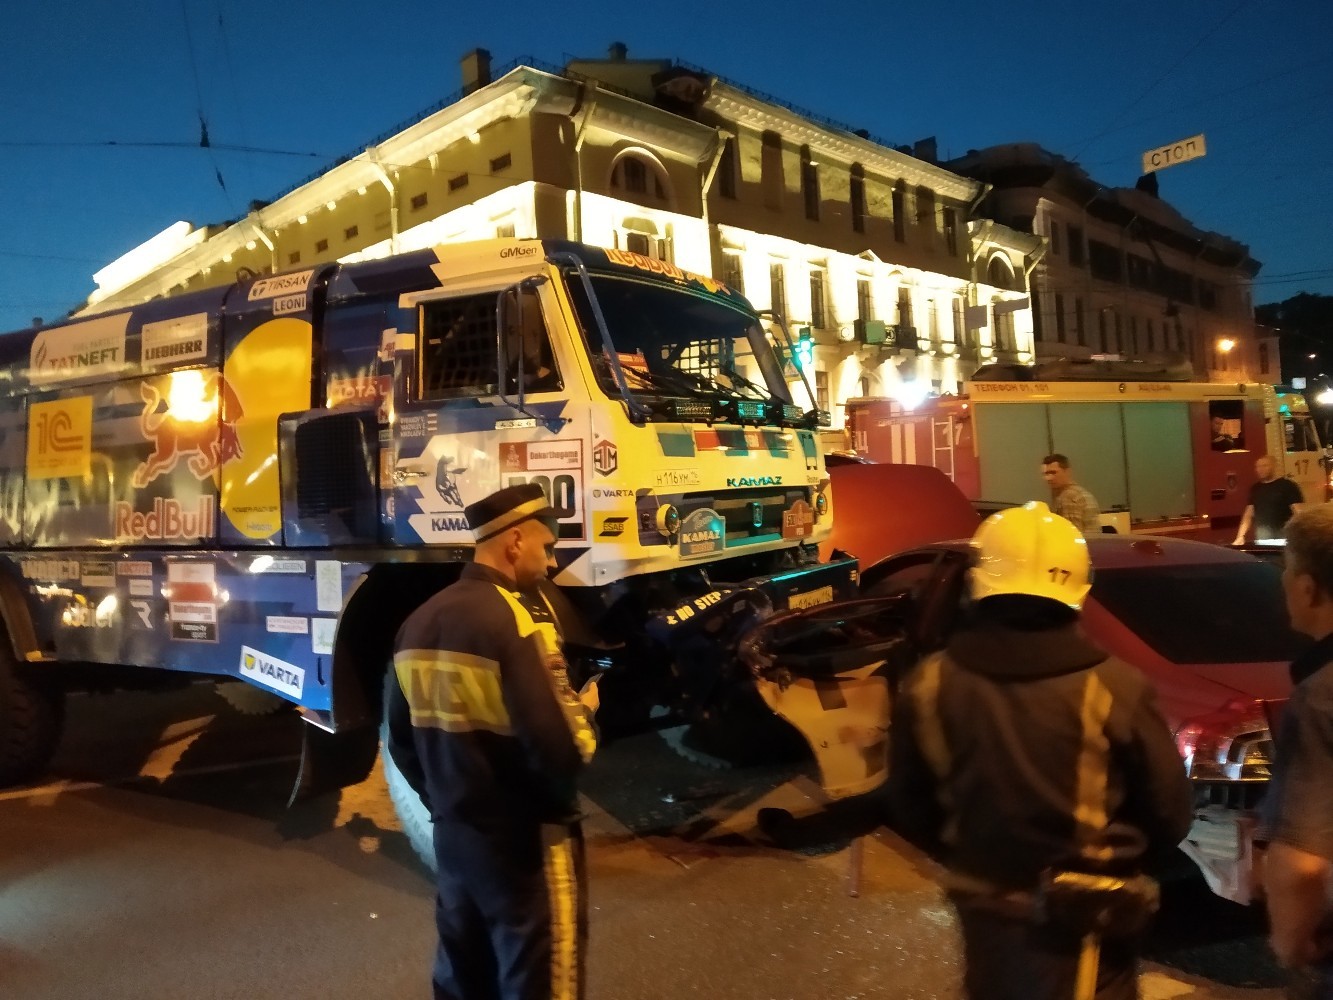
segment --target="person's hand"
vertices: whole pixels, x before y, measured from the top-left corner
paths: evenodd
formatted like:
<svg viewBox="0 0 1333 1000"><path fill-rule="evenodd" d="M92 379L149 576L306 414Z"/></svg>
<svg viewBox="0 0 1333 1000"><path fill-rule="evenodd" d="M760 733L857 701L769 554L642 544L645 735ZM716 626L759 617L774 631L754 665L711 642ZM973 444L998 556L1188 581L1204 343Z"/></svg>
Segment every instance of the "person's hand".
<svg viewBox="0 0 1333 1000"><path fill-rule="evenodd" d="M1244 543L1244 536L1238 536L1231 542L1232 546L1242 546Z"/></svg>

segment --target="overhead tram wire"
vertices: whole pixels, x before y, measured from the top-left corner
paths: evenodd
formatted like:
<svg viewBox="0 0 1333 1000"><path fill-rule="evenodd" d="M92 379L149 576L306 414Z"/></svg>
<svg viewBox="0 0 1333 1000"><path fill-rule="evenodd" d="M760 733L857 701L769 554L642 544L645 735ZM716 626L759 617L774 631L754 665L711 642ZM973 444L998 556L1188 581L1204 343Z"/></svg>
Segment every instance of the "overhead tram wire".
<svg viewBox="0 0 1333 1000"><path fill-rule="evenodd" d="M228 204L235 214L235 206L214 154L203 109L202 93L196 56L189 24L187 0L181 0L181 8L186 40L186 45L195 87L197 113L200 126L199 146L209 150L209 157L214 169L214 175L223 192Z"/></svg>
<svg viewBox="0 0 1333 1000"><path fill-rule="evenodd" d="M1092 143L1116 130L1110 127L1150 95L1163 82L1178 71L1178 67L1216 33L1251 0L1239 0L1213 27L1199 37L1189 49L1171 61L1170 65L1143 90L1137 97L1111 118L1107 128L1085 140L1069 158L1074 161Z"/></svg>

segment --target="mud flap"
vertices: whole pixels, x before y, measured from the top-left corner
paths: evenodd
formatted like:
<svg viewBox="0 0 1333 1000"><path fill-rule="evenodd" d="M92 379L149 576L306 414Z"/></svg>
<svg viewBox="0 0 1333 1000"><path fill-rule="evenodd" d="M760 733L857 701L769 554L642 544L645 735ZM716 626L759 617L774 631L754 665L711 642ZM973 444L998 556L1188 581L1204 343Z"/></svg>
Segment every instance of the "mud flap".
<svg viewBox="0 0 1333 1000"><path fill-rule="evenodd" d="M288 801L289 807L298 801L362 782L371 774L379 749L379 735L377 727L370 725L331 732L307 718L303 730L299 772Z"/></svg>
<svg viewBox="0 0 1333 1000"><path fill-rule="evenodd" d="M755 679L756 688L770 709L797 729L810 745L818 764L822 787L832 800L866 793L882 785L887 778L889 725L891 703L889 683L880 661L823 678L792 677L785 685L758 675Z"/></svg>
<svg viewBox="0 0 1333 1000"><path fill-rule="evenodd" d="M1208 806L1197 811L1186 839L1180 845L1181 851L1199 868L1212 892L1222 898L1245 905L1256 899L1254 842L1255 820L1251 815L1220 806Z"/></svg>

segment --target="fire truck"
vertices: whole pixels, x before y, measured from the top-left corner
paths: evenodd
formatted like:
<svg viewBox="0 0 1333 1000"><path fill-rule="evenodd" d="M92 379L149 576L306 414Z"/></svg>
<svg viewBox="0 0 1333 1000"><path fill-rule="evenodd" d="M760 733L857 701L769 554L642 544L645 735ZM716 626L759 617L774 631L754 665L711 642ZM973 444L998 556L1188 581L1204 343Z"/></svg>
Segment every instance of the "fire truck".
<svg viewBox="0 0 1333 1000"><path fill-rule="evenodd" d="M603 703L676 705L706 716L730 685L735 634L755 617L854 594L855 560L819 561L818 546L831 532L831 499L814 414L794 405L781 358L792 342L722 283L634 253L535 239L501 239L267 276L0 337L0 610L8 641L0 644L0 783L12 784L40 774L57 743L65 693L73 687L208 676L298 706L305 723L298 793L346 785L367 775L376 756L383 685L397 627L414 608L455 577L473 548L463 508L500 487L539 483L559 513L552 595L574 672L603 674Z"/></svg>
<svg viewBox="0 0 1333 1000"><path fill-rule="evenodd" d="M1307 503L1324 503L1327 490L1321 445L1304 397L1260 384L1224 384L1130 378L1112 369L1100 380L977 378L965 383L962 395L933 398L911 408L889 398L855 398L846 405L851 444L858 455L880 462L920 463L940 468L977 504L998 506L1046 497L1048 491L1040 477L1041 459L1052 452L1068 456L1077 481L1091 491L1101 506L1103 524L1121 532L1154 532L1230 541L1246 505L1258 456L1272 457L1277 474L1295 480Z"/></svg>

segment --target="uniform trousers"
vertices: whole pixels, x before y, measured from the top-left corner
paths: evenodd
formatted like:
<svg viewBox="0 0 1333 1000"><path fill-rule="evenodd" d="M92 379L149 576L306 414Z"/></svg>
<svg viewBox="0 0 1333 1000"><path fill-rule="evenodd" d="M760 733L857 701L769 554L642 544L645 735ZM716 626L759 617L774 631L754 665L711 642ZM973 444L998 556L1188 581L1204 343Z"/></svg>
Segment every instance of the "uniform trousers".
<svg viewBox="0 0 1333 1000"><path fill-rule="evenodd" d="M583 1000L587 926L586 873L583 836L579 823L525 824L500 830L483 830L458 822L435 822L434 833L437 875L436 919L439 941L433 976L434 1000Z"/></svg>
<svg viewBox="0 0 1333 1000"><path fill-rule="evenodd" d="M970 899L954 897L963 940L965 961L964 986L968 1000L1073 1000L1081 941L1075 937L1038 924L1029 917L996 911ZM1096 1000L1137 1000L1137 942L1121 938L1103 941L1098 968Z"/></svg>

